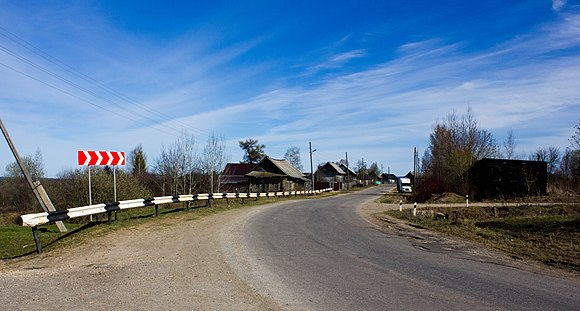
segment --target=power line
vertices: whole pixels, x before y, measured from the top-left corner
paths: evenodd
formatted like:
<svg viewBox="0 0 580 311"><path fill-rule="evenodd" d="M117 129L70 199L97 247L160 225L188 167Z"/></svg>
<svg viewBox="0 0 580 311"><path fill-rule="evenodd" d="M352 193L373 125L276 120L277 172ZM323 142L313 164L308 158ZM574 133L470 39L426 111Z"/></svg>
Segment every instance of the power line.
<svg viewBox="0 0 580 311"><path fill-rule="evenodd" d="M29 78L45 85L68 95L91 105L111 113L126 119L145 125L147 124L138 119L134 119L128 116L119 114L119 113L110 109L83 98L73 93L41 80L10 66L0 62L0 65L13 71L25 76ZM158 130L177 137L176 133L169 132L159 129Z"/></svg>
<svg viewBox="0 0 580 311"><path fill-rule="evenodd" d="M21 39L19 36L0 26L0 28L4 33L0 32L2 36L55 65L78 78L90 83L124 101L134 106L136 106L153 114L162 116L171 122L176 123L186 128L209 135L209 132L192 126L183 122L174 119L170 116L140 103L121 93L84 74L77 71L63 62L45 53L25 40ZM104 99L103 96L85 88L25 58L16 54L5 47L0 46L2 50L16 58L61 80L94 96ZM146 116L144 117L154 122L158 122L163 126L171 128L171 130L175 130L175 128ZM105 99L107 102L112 103L111 99ZM143 115L137 111L137 114ZM11 34L7 36L5 33Z"/></svg>

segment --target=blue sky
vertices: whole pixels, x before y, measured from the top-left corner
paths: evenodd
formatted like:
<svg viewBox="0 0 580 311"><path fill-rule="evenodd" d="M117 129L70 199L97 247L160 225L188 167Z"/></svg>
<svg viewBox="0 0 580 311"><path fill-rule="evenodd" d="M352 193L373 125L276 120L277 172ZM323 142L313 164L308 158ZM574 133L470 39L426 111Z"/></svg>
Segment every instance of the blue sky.
<svg viewBox="0 0 580 311"><path fill-rule="evenodd" d="M281 159L289 146L300 147L303 165L308 168L308 141L315 147L314 164L340 160L347 151L352 164L363 157L367 163L376 162L400 175L412 169L413 147L418 146L421 156L428 145L428 137L435 122L453 111L462 114L470 105L482 128L489 129L500 143L512 128L517 142L516 153L524 155L540 147L555 146L564 150L580 115L580 3L573 1L276 1L227 2L165 1L156 4L140 1L0 1L0 115L21 154L28 155L41 149L48 176L54 176L64 169L76 168L76 150L129 151L141 143L152 164L162 146L172 143L183 129L194 135L201 149L211 131L225 138L233 163L243 158L237 141L254 137L266 146L267 155ZM0 171L13 160L6 144L0 146Z"/></svg>

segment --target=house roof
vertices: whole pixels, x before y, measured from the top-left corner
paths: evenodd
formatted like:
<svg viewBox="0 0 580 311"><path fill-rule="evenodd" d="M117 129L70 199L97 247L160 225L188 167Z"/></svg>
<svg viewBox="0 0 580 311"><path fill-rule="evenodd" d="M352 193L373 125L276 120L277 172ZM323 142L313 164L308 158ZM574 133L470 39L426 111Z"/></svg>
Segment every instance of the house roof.
<svg viewBox="0 0 580 311"><path fill-rule="evenodd" d="M386 173L381 174L382 178L387 179L391 179L396 180L397 178L398 177L394 174Z"/></svg>
<svg viewBox="0 0 580 311"><path fill-rule="evenodd" d="M346 165L342 164L339 165L340 167L345 173L346 175L347 170L348 170L350 174L356 175L356 172L351 168L347 168Z"/></svg>
<svg viewBox="0 0 580 311"><path fill-rule="evenodd" d="M248 176L262 178L279 177L283 177L287 175L282 174L278 174L265 171L252 171L245 175Z"/></svg>
<svg viewBox="0 0 580 311"><path fill-rule="evenodd" d="M250 172L255 166L256 168L256 164L238 163L227 163L225 169L224 167L223 175L240 175L242 176Z"/></svg>
<svg viewBox="0 0 580 311"><path fill-rule="evenodd" d="M251 172L247 173L246 176L259 177L275 177L286 176L305 181L309 181L303 175L300 171L290 164L287 160L283 159L274 159L269 157L265 157L260 163L253 168ZM272 170L271 164L276 169Z"/></svg>
<svg viewBox="0 0 580 311"><path fill-rule="evenodd" d="M328 162L320 168L326 170L329 169L335 172L340 175L346 175L346 173L340 166L340 165L334 162Z"/></svg>
<svg viewBox="0 0 580 311"><path fill-rule="evenodd" d="M221 178L221 182L225 184L229 184L244 183L248 181L248 177L245 175L248 173L256 166L256 164L236 163L228 163L224 169Z"/></svg>

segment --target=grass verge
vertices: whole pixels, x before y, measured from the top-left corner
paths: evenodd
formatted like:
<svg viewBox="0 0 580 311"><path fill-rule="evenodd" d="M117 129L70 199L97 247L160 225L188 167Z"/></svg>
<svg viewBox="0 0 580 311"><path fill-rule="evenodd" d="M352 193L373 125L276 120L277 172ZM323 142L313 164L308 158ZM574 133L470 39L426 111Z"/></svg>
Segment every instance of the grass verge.
<svg viewBox="0 0 580 311"><path fill-rule="evenodd" d="M547 205L543 206L521 205L517 206L455 207L438 207L418 209L418 216L414 217L408 210L402 211L392 210L385 213L391 216L430 229L477 242L509 253L516 258L525 258L535 260L576 273L580 273L580 203L569 205ZM438 213L447 217L433 217Z"/></svg>
<svg viewBox="0 0 580 311"><path fill-rule="evenodd" d="M131 227L150 222L162 225L170 225L193 220L224 211L244 207L262 205L296 199L311 199L310 195L285 198L280 197L274 198L244 199L230 199L229 204L224 200L214 200L210 207L206 201L200 202L191 202L190 207L186 207L185 203L178 203L159 206L159 217L155 217L155 207L129 209L117 213L117 221L113 221L109 226L105 213L94 217L95 221L89 222L88 217L75 219L65 222L68 232L60 233L55 224L38 227L43 251L48 252L58 248L69 247L81 244L92 238L108 234L120 228ZM0 228L0 255L3 260L19 258L36 253L36 250L31 228L13 224L2 224ZM332 192L316 195L315 199L335 195L339 192Z"/></svg>

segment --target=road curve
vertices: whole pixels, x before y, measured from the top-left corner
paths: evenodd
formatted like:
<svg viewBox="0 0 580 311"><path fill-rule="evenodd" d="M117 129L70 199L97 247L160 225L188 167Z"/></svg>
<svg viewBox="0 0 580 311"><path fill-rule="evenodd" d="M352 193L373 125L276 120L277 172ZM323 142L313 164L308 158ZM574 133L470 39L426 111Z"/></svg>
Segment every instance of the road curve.
<svg viewBox="0 0 580 311"><path fill-rule="evenodd" d="M508 263L472 253L440 243L423 244L418 237L380 231L357 214L356 208L365 202L376 198L384 188L376 187L362 192L316 200L302 200L255 210L247 214L222 237L222 249L229 264L241 279L262 295L272 298L284 309L333 310L455 310L577 310L580 306L580 285L577 281L556 278L516 268Z"/></svg>

